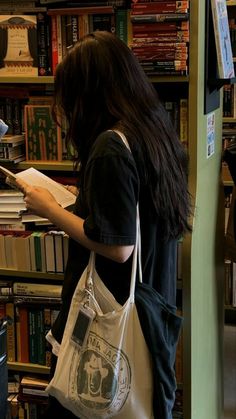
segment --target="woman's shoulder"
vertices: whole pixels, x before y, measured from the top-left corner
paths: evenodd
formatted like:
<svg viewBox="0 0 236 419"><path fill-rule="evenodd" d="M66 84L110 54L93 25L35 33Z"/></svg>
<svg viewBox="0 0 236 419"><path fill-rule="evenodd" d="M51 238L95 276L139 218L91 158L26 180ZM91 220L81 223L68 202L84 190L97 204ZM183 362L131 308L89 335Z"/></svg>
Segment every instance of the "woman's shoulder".
<svg viewBox="0 0 236 419"><path fill-rule="evenodd" d="M119 134L116 132L112 130L107 130L98 135L98 136L95 141L91 150L91 152L90 157L94 158L99 157L113 156L118 155L116 156L130 157L130 152L122 140Z"/></svg>

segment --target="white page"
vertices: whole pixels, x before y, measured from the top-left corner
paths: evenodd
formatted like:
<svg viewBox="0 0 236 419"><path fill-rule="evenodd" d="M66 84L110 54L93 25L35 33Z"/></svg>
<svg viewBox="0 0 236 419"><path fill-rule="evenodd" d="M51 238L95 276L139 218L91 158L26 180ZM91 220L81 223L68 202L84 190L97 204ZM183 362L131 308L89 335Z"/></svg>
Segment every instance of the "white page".
<svg viewBox="0 0 236 419"><path fill-rule="evenodd" d="M60 205L64 208L74 204L76 199L76 196L66 189L66 188L50 178L39 171L32 167L16 174L13 173L0 165L0 170L7 176L11 178L18 178L23 180L30 185L43 187L49 190L55 198Z"/></svg>

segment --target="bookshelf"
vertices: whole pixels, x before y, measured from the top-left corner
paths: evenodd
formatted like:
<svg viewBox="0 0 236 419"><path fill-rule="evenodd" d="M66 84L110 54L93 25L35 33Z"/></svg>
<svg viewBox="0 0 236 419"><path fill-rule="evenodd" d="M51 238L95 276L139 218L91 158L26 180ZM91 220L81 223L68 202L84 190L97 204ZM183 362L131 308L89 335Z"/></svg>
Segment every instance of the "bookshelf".
<svg viewBox="0 0 236 419"><path fill-rule="evenodd" d="M236 112L235 108L236 88L235 84L231 89L227 86L223 96L223 127L222 131L223 143L223 149L227 147L236 136ZM231 266L230 271L228 268L229 260L226 256L225 267L225 323L236 324L236 312L233 301L233 294L235 293L234 286L234 278L232 266L233 262L231 259ZM236 10L236 1L234 0L226 1L227 5L231 40L233 53L233 61L236 62L236 40L235 36ZM222 166L222 177L224 185L225 195L225 201L227 202L228 197L232 193L232 189L234 184L227 164L224 162ZM229 209L225 209L226 215ZM227 222L227 215L226 217L226 224Z"/></svg>
<svg viewBox="0 0 236 419"><path fill-rule="evenodd" d="M178 281L178 287L181 291L184 322L183 331L183 383L179 386L183 391L183 419L220 419L223 403L223 339L224 307L223 296L224 274L223 239L224 234L223 199L223 186L220 180L221 158L222 108L222 100L218 108L214 110L215 120L214 132L215 146L214 154L207 159L207 127L208 115L204 111L205 35L205 3L198 0L190 0L190 27L189 74L185 76L150 76L150 80L159 88L165 90L169 86L180 91L184 90L189 106L188 121L189 141L189 187L195 209L193 220L193 233L184 238L182 252L182 281ZM24 78L5 77L0 79L0 84L15 84L19 85L42 84L48 85L53 84L53 77L49 76ZM48 372L46 367L21 363L9 362L9 369L16 371L32 371L40 373ZM71 162L55 163L52 168L51 164L41 162L33 164L40 170L46 170L71 171ZM62 275L26 273L22 272L19 277L53 280L60 280ZM0 276L16 276L16 271L0 270ZM17 169L21 170L28 167L28 161L17 164Z"/></svg>

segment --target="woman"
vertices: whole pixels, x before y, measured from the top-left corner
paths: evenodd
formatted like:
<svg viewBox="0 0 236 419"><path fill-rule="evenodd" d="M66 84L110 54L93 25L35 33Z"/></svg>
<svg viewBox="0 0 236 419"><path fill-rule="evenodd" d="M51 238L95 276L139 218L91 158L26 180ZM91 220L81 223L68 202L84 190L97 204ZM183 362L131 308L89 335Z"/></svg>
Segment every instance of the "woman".
<svg viewBox="0 0 236 419"><path fill-rule="evenodd" d="M107 32L97 31L82 38L67 54L57 68L55 78L55 93L53 111L55 119L59 120L62 115L66 117L69 128L67 138L76 151L76 162L79 166L79 192L73 214L60 207L48 191L42 188L31 187L18 180L18 184L24 192L26 205L29 210L50 220L70 236L69 254L62 294L62 309L52 329L53 335L60 343L62 336L72 296L78 280L87 264L90 250L97 252L96 265L98 273L119 303L124 304L129 293L129 284L132 255L136 237L136 206L139 201L142 245L142 263L144 280L152 286L170 303L175 304L176 254L178 238L189 229L188 218L190 210L189 197L187 186L187 161L185 152L174 130L170 120L159 100L155 90L132 53L126 45L115 36ZM129 144L132 155L120 138L119 132L124 134ZM74 417L60 406L59 410L61 417ZM52 412L55 413L57 401L54 401Z"/></svg>

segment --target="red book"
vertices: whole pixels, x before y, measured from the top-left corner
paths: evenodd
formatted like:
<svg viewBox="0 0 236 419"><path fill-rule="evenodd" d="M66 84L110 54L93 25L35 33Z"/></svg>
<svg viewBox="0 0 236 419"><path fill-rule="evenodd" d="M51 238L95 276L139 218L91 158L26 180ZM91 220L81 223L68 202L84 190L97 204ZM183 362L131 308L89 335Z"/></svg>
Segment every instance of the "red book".
<svg viewBox="0 0 236 419"><path fill-rule="evenodd" d="M189 32L187 31L182 31L162 32L158 33L154 31L152 32L138 32L134 34L133 35L133 43L145 43L160 42L189 42Z"/></svg>
<svg viewBox="0 0 236 419"><path fill-rule="evenodd" d="M52 16L51 17L51 52L52 70L52 74L54 75L55 73L56 67L58 63L58 52L57 31L57 17L58 16L54 15Z"/></svg>
<svg viewBox="0 0 236 419"><path fill-rule="evenodd" d="M16 331L17 353L17 360L18 362L29 363L29 339L28 318L28 310L26 307L22 306L17 306L16 304Z"/></svg>
<svg viewBox="0 0 236 419"><path fill-rule="evenodd" d="M131 6L131 15L137 15L157 13L187 13L189 8L189 1L187 0L180 1L173 0L169 1L165 1L145 3L133 3Z"/></svg>
<svg viewBox="0 0 236 419"><path fill-rule="evenodd" d="M132 26L133 34L140 33L145 33L152 32L156 33L156 37L157 35L158 37L160 32L164 32L185 31L189 31L189 22L187 21L183 21L179 22L169 22L153 23L135 24L135 22Z"/></svg>

